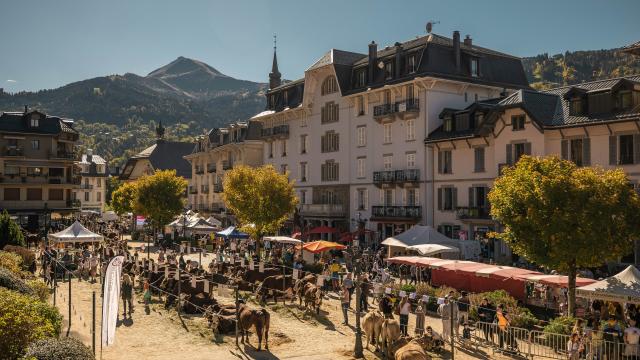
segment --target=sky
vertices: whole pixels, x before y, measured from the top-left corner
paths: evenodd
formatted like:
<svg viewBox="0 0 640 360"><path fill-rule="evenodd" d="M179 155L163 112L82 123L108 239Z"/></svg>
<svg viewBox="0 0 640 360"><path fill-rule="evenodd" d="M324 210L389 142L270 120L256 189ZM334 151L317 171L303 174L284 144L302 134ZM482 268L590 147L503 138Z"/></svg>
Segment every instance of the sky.
<svg viewBox="0 0 640 360"><path fill-rule="evenodd" d="M381 47L424 35L427 21L438 21L432 32L450 37L455 29L463 35L470 34L475 44L518 56L530 56L542 53L554 54L565 51L615 48L640 40L640 0L544 0L526 1L470 0L442 1L420 0L329 0L317 1L295 0L172 0L0 0L0 87L9 92L55 88L68 83L98 76L131 72L140 75L145 75L181 56L198 59L235 78L267 82L273 51L273 34L277 34L279 70L287 80L301 78L306 68L331 48L367 53L367 44L374 39Z"/></svg>

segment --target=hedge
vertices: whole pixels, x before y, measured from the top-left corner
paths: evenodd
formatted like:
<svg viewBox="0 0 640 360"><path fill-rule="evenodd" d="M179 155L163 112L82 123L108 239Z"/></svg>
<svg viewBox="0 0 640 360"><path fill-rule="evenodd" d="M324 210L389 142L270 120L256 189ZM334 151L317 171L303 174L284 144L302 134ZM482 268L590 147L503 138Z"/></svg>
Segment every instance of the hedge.
<svg viewBox="0 0 640 360"><path fill-rule="evenodd" d="M3 251L14 253L20 256L22 260L21 265L23 270L28 272L30 265L34 262L36 258L34 252L24 247L11 245L8 245L3 248Z"/></svg>
<svg viewBox="0 0 640 360"><path fill-rule="evenodd" d="M95 359L91 349L83 344L80 340L72 337L68 337L66 338L52 338L37 340L28 347L25 358L29 359L44 360L86 360Z"/></svg>
<svg viewBox="0 0 640 360"><path fill-rule="evenodd" d="M36 295L36 293L25 281L20 278L15 274L5 268L0 267L0 287L7 288L7 289L16 291L20 293L32 296Z"/></svg>

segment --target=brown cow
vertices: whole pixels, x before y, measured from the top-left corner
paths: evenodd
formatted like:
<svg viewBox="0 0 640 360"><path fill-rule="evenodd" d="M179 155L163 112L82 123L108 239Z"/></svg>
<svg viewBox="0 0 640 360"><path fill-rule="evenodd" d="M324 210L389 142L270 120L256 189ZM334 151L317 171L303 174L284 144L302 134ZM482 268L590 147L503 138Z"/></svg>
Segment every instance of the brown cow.
<svg viewBox="0 0 640 360"><path fill-rule="evenodd" d="M367 341L366 349L368 349L369 344L375 345L376 349L379 348L379 342L378 340L381 334L382 324L384 320L384 316L379 310L374 310L369 312L364 316L363 321L363 328L366 335Z"/></svg>
<svg viewBox="0 0 640 360"><path fill-rule="evenodd" d="M316 314L319 314L323 296L321 289L315 285L310 283L307 283L304 288L304 293L305 307L311 309L312 311L315 310Z"/></svg>
<svg viewBox="0 0 640 360"><path fill-rule="evenodd" d="M289 290L293 287L292 281L292 277L289 275L277 275L273 276L270 276L264 279L259 285L256 290L256 294L262 303L266 302L268 295L273 298L276 303L279 295L283 295Z"/></svg>
<svg viewBox="0 0 640 360"><path fill-rule="evenodd" d="M395 351L395 360L429 360L432 358L425 352L425 345L422 338L412 340L405 345L401 347Z"/></svg>
<svg viewBox="0 0 640 360"><path fill-rule="evenodd" d="M390 358L393 354L390 353L390 348L394 341L400 338L401 334L400 326L398 320L392 319L385 319L382 324L381 333L381 343L382 351L385 356Z"/></svg>
<svg viewBox="0 0 640 360"><path fill-rule="evenodd" d="M292 304L295 300L294 297L297 296L299 300L299 305L302 306L302 302L304 298L304 288L307 283L314 284L316 284L317 279L316 275L312 274L309 274L302 278L303 279L298 279L295 284L293 290L294 298L293 296L291 300Z"/></svg>
<svg viewBox="0 0 640 360"><path fill-rule="evenodd" d="M270 319L270 315L266 309L262 308L259 310L251 309L244 304L240 304L240 315L239 328L241 332L241 340L243 344L245 341L245 334L247 339L247 344L249 344L249 335L248 331L252 326L255 327L257 338L258 336L258 346L257 350L260 352L263 334L265 339L265 349L268 349L268 338Z"/></svg>

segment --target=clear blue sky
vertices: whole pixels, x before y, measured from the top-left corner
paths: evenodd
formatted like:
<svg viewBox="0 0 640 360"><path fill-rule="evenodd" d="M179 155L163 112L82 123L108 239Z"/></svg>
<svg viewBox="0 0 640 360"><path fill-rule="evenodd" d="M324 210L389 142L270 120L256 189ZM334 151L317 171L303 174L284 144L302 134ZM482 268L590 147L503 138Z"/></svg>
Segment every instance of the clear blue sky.
<svg viewBox="0 0 640 360"><path fill-rule="evenodd" d="M565 1L561 0L509 1L430 1L426 0L404 1L331 0L315 1L291 0L234 0L220 1L208 0L0 0L0 86L10 91L52 88L91 77L129 72L143 75L181 56L202 60L226 74L243 79L266 82L271 63L272 35L277 32L280 70L287 79L300 78L306 68L329 49L333 48L366 53L368 41L374 40L383 46L424 34L425 23L430 20L441 21L434 29L435 33L450 36L453 30L459 29L462 35L470 34L476 44L520 56L528 56L546 52L552 54L569 50L585 50L617 47L640 40L640 0Z"/></svg>

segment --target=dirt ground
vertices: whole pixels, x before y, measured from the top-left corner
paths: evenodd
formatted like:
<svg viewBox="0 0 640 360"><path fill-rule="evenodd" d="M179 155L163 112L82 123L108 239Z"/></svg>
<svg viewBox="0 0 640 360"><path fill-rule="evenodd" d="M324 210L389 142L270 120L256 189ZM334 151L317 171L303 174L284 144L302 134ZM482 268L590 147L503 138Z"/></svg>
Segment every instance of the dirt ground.
<svg viewBox="0 0 640 360"><path fill-rule="evenodd" d="M295 304L268 304L267 308L271 314L271 324L269 338L269 351L256 352L253 346L257 345L257 336L251 335L251 344L235 347L235 336L224 336L214 340L212 332L206 326L206 321L200 316L177 315L176 310L166 310L155 296L150 312L146 315L140 294L134 299L135 311L131 319L119 321L114 345L100 350L101 284L72 280L71 335L79 338L91 347L92 292L96 292L96 357L106 359L187 359L191 360L206 359L352 359L355 336L355 313L349 313L349 326L342 325L342 316L336 294L330 293L323 303L320 316L306 312ZM68 283L60 283L56 295L56 303L65 319L63 334L66 334L68 323ZM456 349L455 359L482 359L497 358L490 352L461 350ZM442 327L440 319L427 317L426 322L440 333ZM452 354L445 352L441 354L432 354L433 358L450 359ZM365 349L366 359L377 359L381 356ZM218 301L232 303L233 299L229 297L217 297ZM415 318L411 316L409 332L413 333ZM189 255L191 259L198 260L198 255ZM206 266L211 256L204 261ZM363 337L363 346L367 343Z"/></svg>

